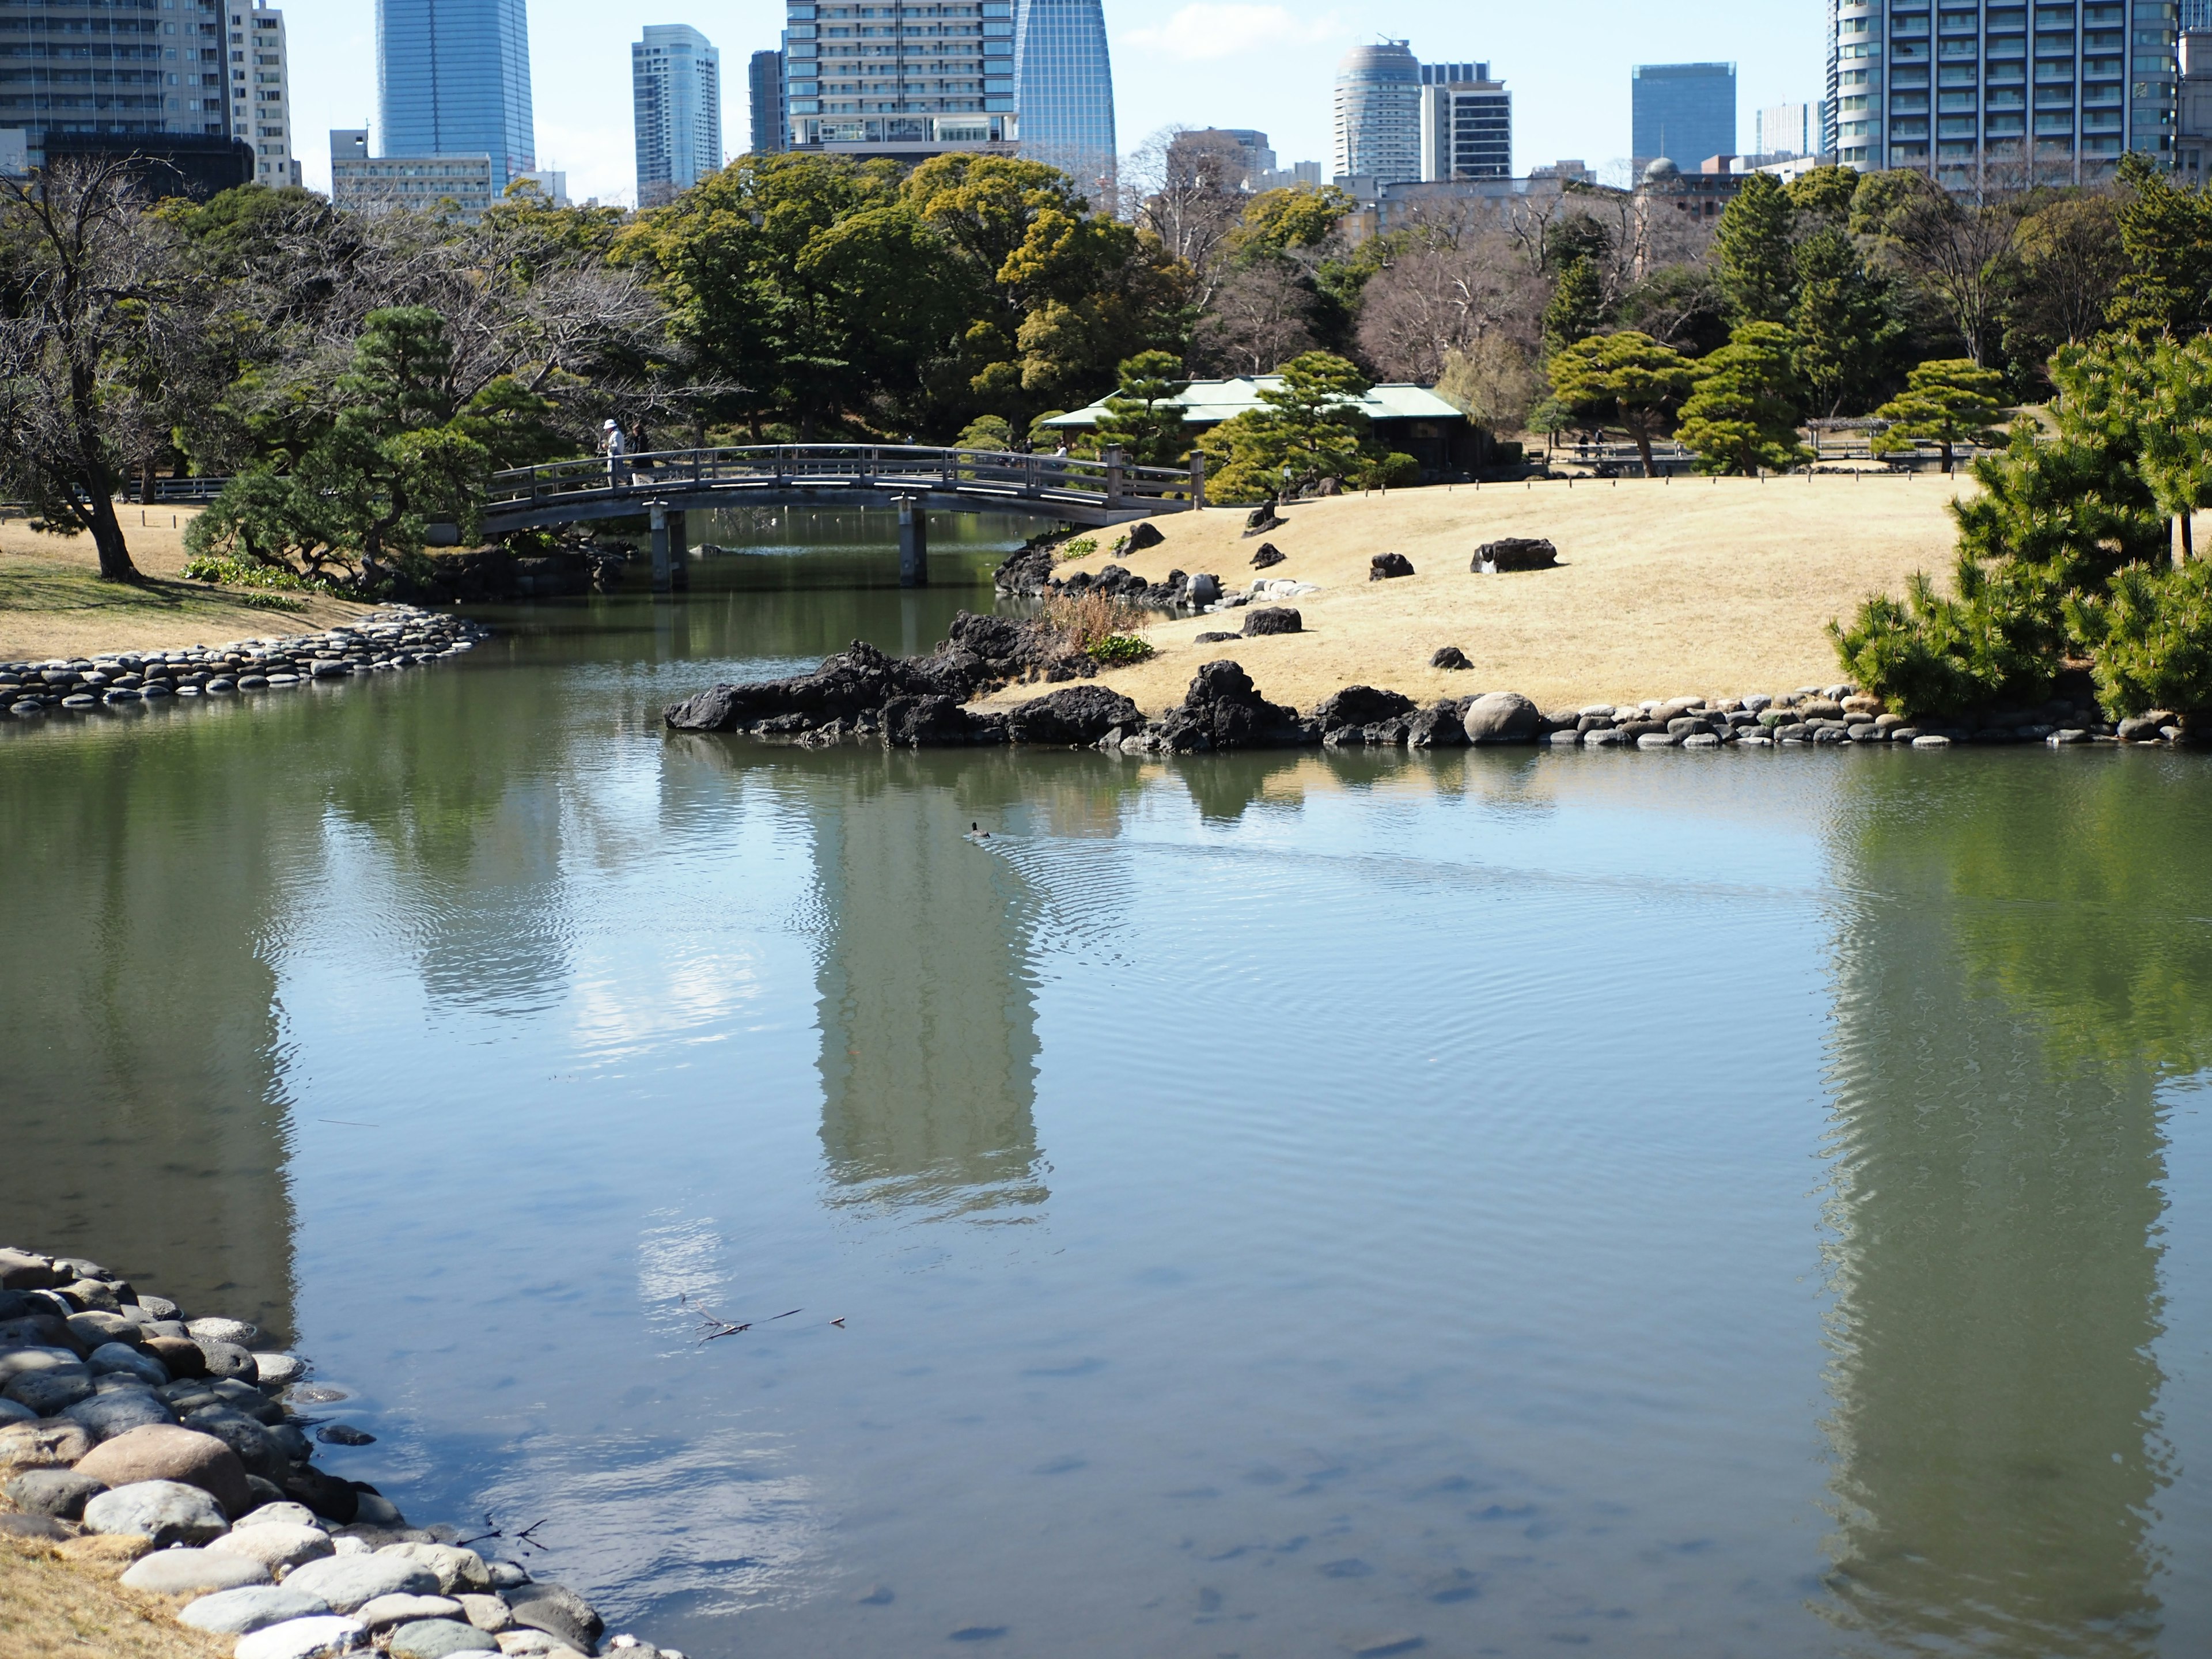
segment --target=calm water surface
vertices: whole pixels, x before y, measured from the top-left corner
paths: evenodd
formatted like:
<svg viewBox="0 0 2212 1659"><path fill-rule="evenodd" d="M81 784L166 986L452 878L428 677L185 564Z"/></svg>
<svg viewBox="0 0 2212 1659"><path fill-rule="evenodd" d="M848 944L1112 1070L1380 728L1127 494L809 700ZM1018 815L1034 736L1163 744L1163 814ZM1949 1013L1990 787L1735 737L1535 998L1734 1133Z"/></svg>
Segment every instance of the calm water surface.
<svg viewBox="0 0 2212 1659"><path fill-rule="evenodd" d="M539 1527L538 1568L585 1589L614 1623L700 1656L1477 1654L2179 1656L2212 1649L2212 770L2185 754L1278 754L1143 764L1088 754L807 752L665 733L659 706L720 676L786 672L854 638L924 649L981 587L1004 526L937 533L938 588L902 595L872 526L718 525L690 596L517 610L465 664L233 702L0 731L0 1091L5 1239L89 1254L187 1302L255 1316L308 1352L377 1444L321 1455L424 1519ZM702 1345L698 1307L752 1328Z"/></svg>

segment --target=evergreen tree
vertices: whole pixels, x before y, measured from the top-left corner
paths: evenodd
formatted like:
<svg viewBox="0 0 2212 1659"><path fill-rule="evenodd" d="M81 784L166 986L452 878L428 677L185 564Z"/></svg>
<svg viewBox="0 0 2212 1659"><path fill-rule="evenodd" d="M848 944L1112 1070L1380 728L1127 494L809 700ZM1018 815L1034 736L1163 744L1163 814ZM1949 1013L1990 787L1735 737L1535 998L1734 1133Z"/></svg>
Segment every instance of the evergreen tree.
<svg viewBox="0 0 2212 1659"><path fill-rule="evenodd" d="M1595 334L1603 325L1603 301L1601 278L1595 264L1586 256L1571 259L1562 270L1542 319L1542 335L1547 356Z"/></svg>
<svg viewBox="0 0 2212 1659"><path fill-rule="evenodd" d="M1750 173L1723 213L1715 234L1714 254L1734 323L1757 322L1781 324L1789 319L1795 285L1795 262L1790 241L1795 214L1782 183L1771 173Z"/></svg>
<svg viewBox="0 0 2212 1659"><path fill-rule="evenodd" d="M2203 333L2212 323L2212 194L2177 186L2148 155L2131 150L2120 160L2120 177L2133 194L2118 212L2120 238L2130 266L2107 309L2108 321L2141 338L2159 334L2182 339Z"/></svg>
<svg viewBox="0 0 2212 1659"><path fill-rule="evenodd" d="M1181 405L1175 401L1188 386L1181 360L1172 352L1151 349L1123 361L1118 367L1119 387L1107 400L1095 431L1100 447L1118 445L1133 465L1170 465L1182 459L1189 451Z"/></svg>
<svg viewBox="0 0 2212 1659"><path fill-rule="evenodd" d="M1678 435L1681 442L1700 456L1700 471L1750 476L1762 469L1781 471L1811 458L1797 440L1796 425L1802 409L1802 390L1793 363L1796 342L1788 329L1778 324L1753 320L1735 329L1729 344L1703 361L1697 386L1683 406Z"/></svg>
<svg viewBox="0 0 2212 1659"><path fill-rule="evenodd" d="M1312 485L1325 477L1346 478L1357 476L1364 460L1383 459L1369 441L1369 421L1358 401L1370 383L1353 362L1332 354L1312 350L1282 366L1280 386L1264 388L1259 394L1261 404L1215 428L1200 441L1214 482L1208 493L1224 502L1270 500L1280 493Z"/></svg>
<svg viewBox="0 0 2212 1659"><path fill-rule="evenodd" d="M1848 406L1863 409L1868 394L1881 379L1903 327L1889 314L1881 283L1865 270L1857 249L1844 230L1832 226L1817 231L1800 243L1796 252L1799 286L1790 319L1798 343L1796 366L1814 409L1833 416Z"/></svg>
<svg viewBox="0 0 2212 1659"><path fill-rule="evenodd" d="M1664 433L1697 382L1696 365L1677 351L1638 331L1588 337L1560 350L1552 360L1551 371L1554 395L1562 407L1580 418L1618 423L1637 444L1647 477L1653 475L1652 439Z"/></svg>
<svg viewBox="0 0 2212 1659"><path fill-rule="evenodd" d="M2063 393L2062 423L2069 430L2094 430L2107 441L2134 453L2138 470L2161 511L2176 523L2184 562L2194 558L2193 514L2212 506L2212 336L2200 336L2182 344L2163 339L2150 346L2119 338L2096 348L2065 347L2055 357L2051 372Z"/></svg>
<svg viewBox="0 0 2212 1659"><path fill-rule="evenodd" d="M1876 434L1875 453L1906 447L1904 440L1934 441L1941 446L1943 471L1948 475L1954 469L1954 446L1963 443L1995 444L1999 437L1990 428L2000 410L2002 376L1996 371L1978 368L1967 358L1924 362L1910 371L1906 390L1876 410L1877 418L1890 422L1886 433Z"/></svg>

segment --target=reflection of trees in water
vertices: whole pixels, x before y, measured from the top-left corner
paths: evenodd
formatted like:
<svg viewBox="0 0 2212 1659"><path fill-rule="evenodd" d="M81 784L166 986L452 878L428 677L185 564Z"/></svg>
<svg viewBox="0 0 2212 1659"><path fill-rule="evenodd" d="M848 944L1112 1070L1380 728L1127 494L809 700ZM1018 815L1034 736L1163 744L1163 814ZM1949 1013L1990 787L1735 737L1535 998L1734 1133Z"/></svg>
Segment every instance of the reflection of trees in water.
<svg viewBox="0 0 2212 1659"><path fill-rule="evenodd" d="M2146 1534L2152 1503L2172 1474L2159 1432L2162 1143L2154 1092L2158 1079L2200 1070L2212 1046L2212 945L2198 923L2211 879L2202 778L2121 756L2080 765L1976 757L1935 779L1889 766L1858 769L1856 812L1840 833L1838 874L1850 894L1838 943L1834 1055L1832 1441L1839 1519L1829 1609L1842 1623L1898 1646L2042 1655L2149 1653L2160 1615Z"/></svg>
<svg viewBox="0 0 2212 1659"><path fill-rule="evenodd" d="M0 881L0 933L15 960L0 1008L0 1123L5 1123L7 1235L26 1247L88 1255L197 1310L236 1314L284 1334L294 1320L293 1211L283 1174L288 1104L280 1077L274 975L264 951L281 902L269 879L273 848L312 827L317 802L270 788L259 760L211 724L174 720L150 731L102 732L79 742L31 742L0 756L0 838L9 867Z"/></svg>

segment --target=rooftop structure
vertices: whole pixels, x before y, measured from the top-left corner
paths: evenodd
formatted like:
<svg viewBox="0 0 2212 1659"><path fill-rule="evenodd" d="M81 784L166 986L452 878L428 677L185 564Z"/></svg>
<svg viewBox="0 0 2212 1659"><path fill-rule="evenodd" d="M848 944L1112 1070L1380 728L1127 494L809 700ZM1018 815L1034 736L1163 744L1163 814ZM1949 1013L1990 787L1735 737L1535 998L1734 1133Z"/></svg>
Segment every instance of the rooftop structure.
<svg viewBox="0 0 2212 1659"><path fill-rule="evenodd" d="M493 158L498 186L536 166L526 0L376 0L375 27L379 93L378 147L385 157L441 158L483 153Z"/></svg>
<svg viewBox="0 0 2212 1659"><path fill-rule="evenodd" d="M1732 62L1634 65L1632 73L1632 151L1638 167L1660 157L1694 158L1736 153L1736 70Z"/></svg>
<svg viewBox="0 0 2212 1659"><path fill-rule="evenodd" d="M790 145L795 149L916 161L949 150L1012 154L1021 134L1014 97L1014 0L892 0L884 4L817 3L815 0L787 0L787 64Z"/></svg>
<svg viewBox="0 0 2212 1659"><path fill-rule="evenodd" d="M1376 438L1393 449L1413 455L1426 474L1432 477L1476 465L1481 443L1464 412L1426 387L1404 382L1376 385L1352 402L1374 426ZM1193 381L1171 403L1181 408L1183 426L1194 434L1264 406L1260 392L1280 388L1285 382L1280 374ZM1092 430L1105 410L1104 399L1040 423L1063 431Z"/></svg>
<svg viewBox="0 0 2212 1659"><path fill-rule="evenodd" d="M723 161L719 52L701 32L687 25L648 25L631 47L637 204L640 208L662 205L720 167Z"/></svg>
<svg viewBox="0 0 2212 1659"><path fill-rule="evenodd" d="M1368 177L1388 182L1417 179L1420 175L1421 69L1404 40L1355 46L1340 59L1334 84L1333 178Z"/></svg>
<svg viewBox="0 0 2212 1659"><path fill-rule="evenodd" d="M1014 106L1020 116L1020 152L1024 157L1059 167L1098 206L1111 210L1115 195L1116 133L1110 59L1100 0L1020 0L1014 37Z"/></svg>

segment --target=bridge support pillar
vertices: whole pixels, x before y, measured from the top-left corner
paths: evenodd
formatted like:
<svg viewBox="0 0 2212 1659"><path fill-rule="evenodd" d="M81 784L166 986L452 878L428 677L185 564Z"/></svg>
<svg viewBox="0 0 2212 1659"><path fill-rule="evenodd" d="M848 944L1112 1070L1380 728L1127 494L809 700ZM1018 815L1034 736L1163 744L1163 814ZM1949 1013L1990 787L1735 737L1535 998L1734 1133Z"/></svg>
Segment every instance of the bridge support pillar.
<svg viewBox="0 0 2212 1659"><path fill-rule="evenodd" d="M671 592L672 585L672 565L670 540L670 515L664 503L653 502L648 507L651 529L651 589L655 594Z"/></svg>
<svg viewBox="0 0 2212 1659"><path fill-rule="evenodd" d="M903 495L899 498L898 514L899 580L902 588L928 586L927 509L924 502L913 495Z"/></svg>

